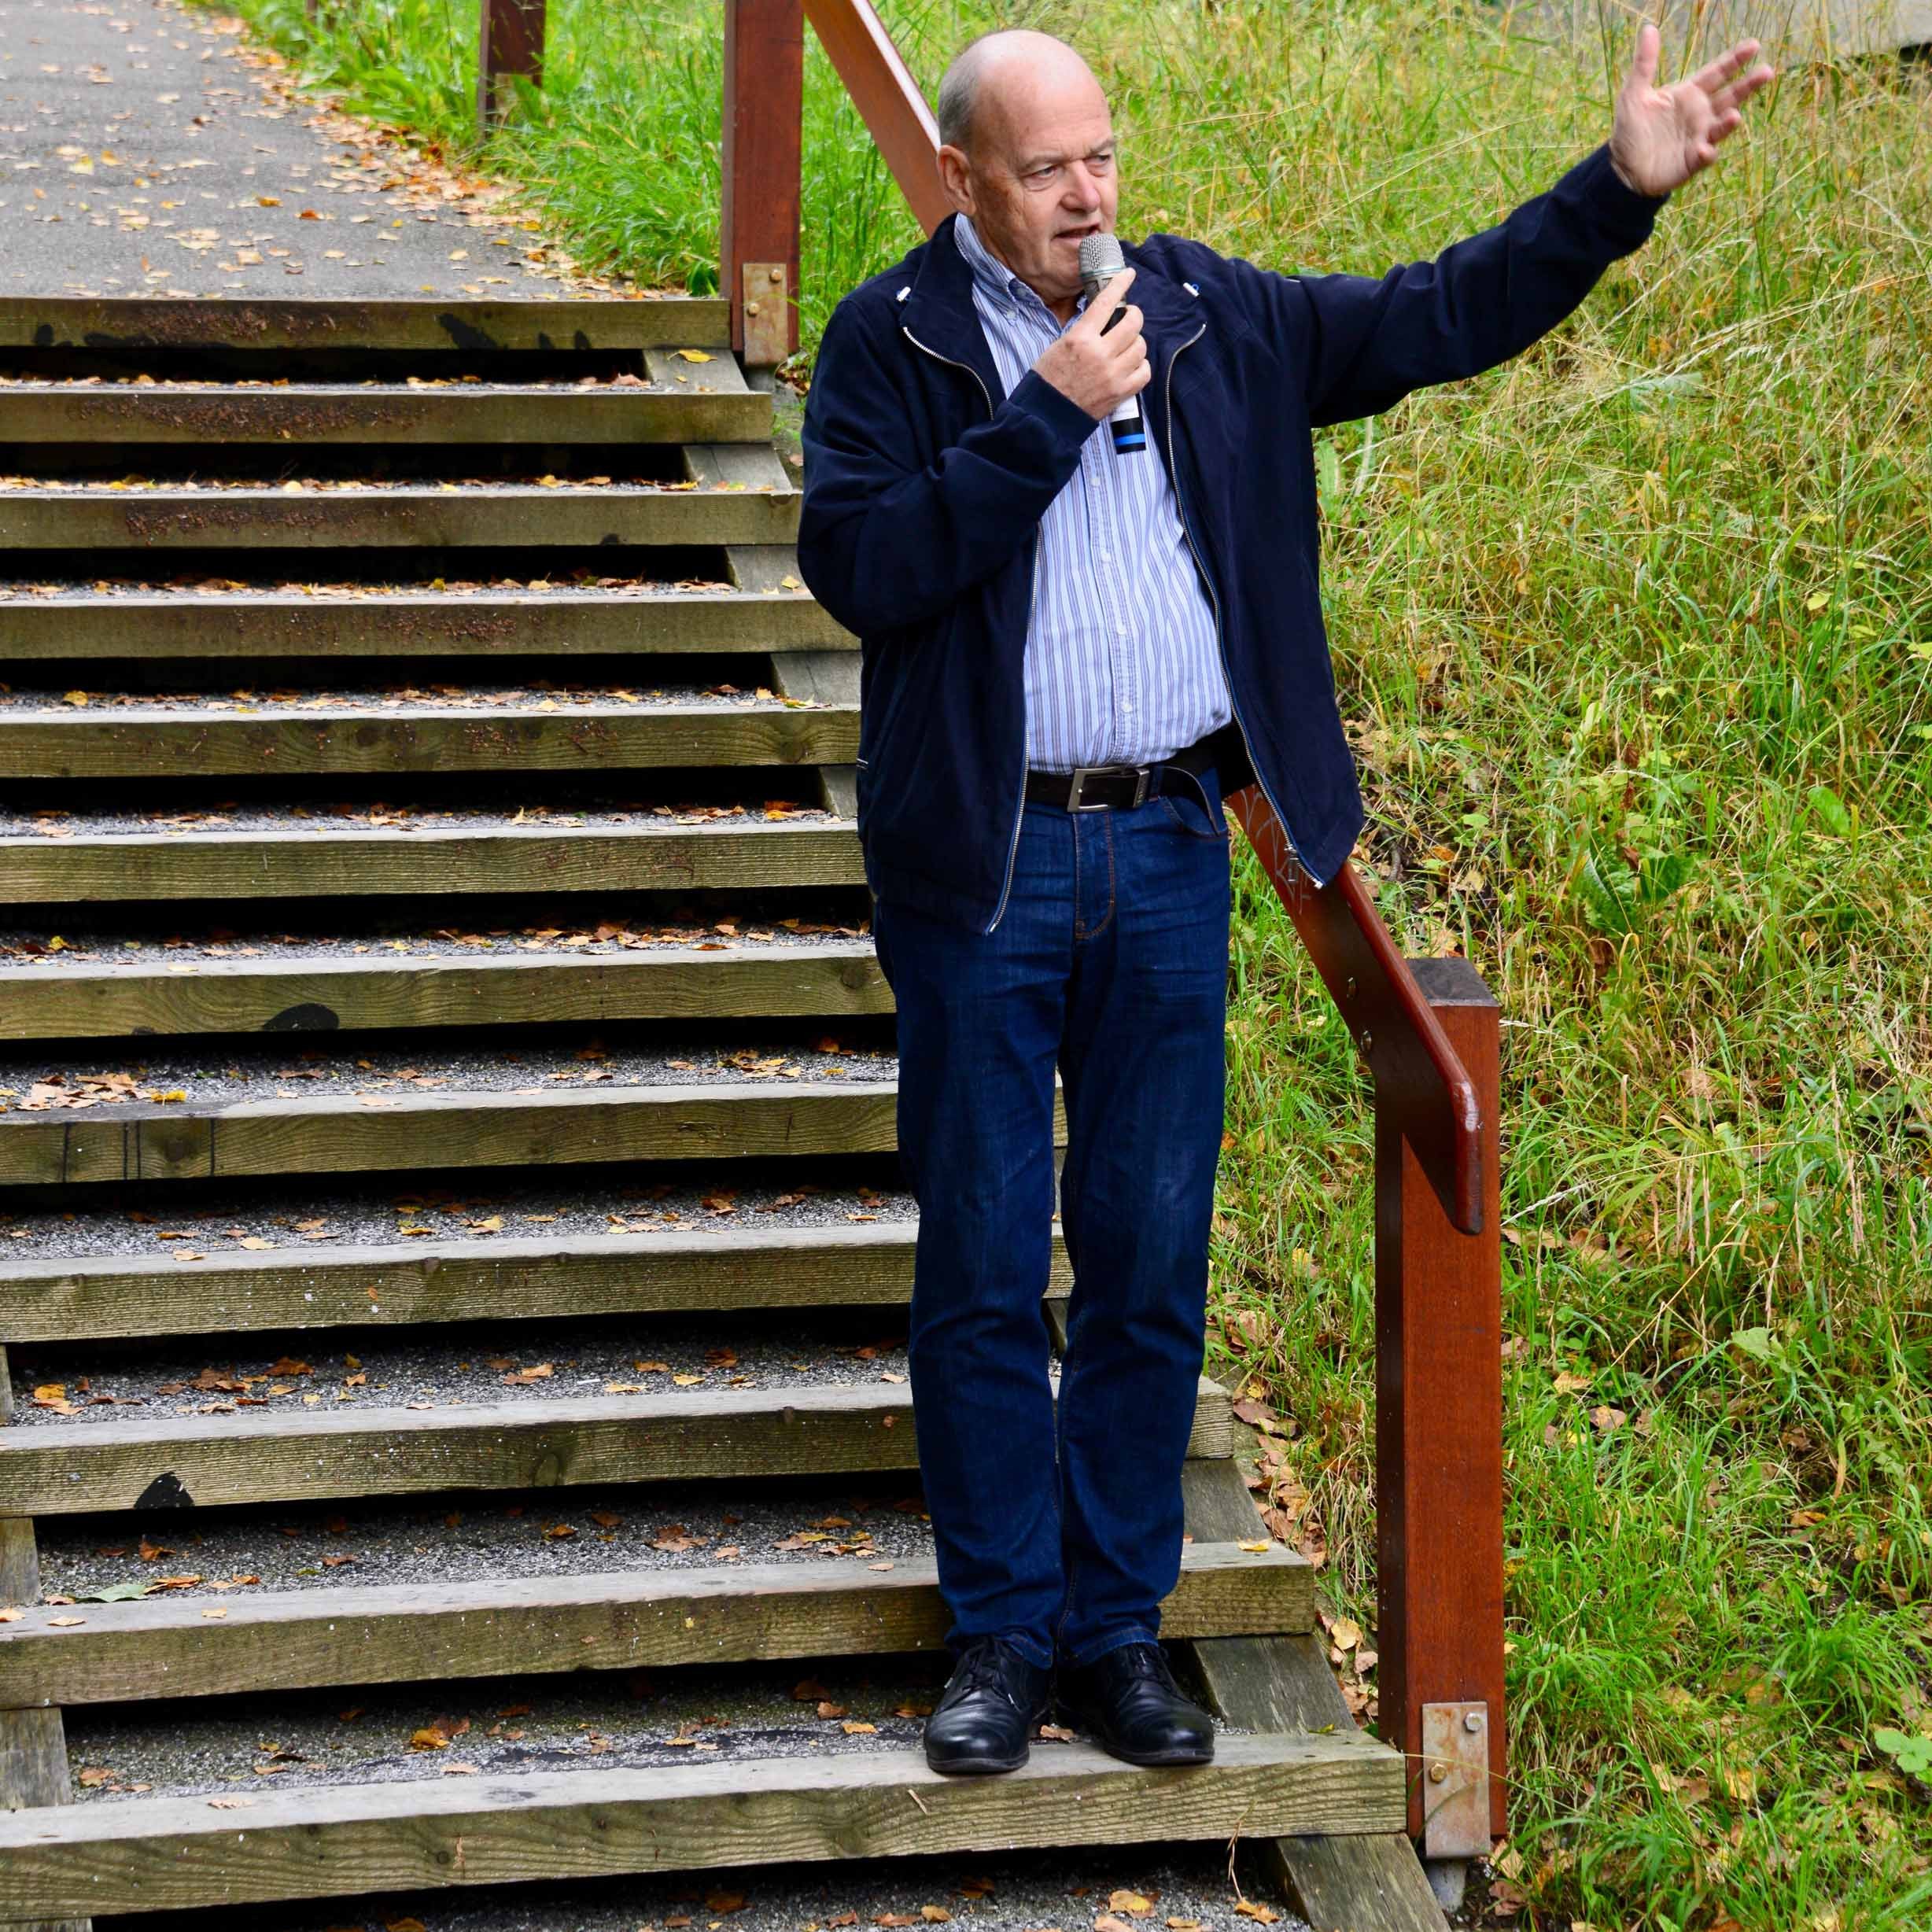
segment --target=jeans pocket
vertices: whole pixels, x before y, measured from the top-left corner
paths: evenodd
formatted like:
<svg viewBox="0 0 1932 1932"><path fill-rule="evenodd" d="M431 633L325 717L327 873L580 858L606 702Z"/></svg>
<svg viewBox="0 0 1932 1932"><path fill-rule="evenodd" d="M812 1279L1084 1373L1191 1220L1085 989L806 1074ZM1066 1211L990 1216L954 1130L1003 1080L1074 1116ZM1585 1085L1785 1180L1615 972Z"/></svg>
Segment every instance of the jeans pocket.
<svg viewBox="0 0 1932 1932"><path fill-rule="evenodd" d="M1211 795L1198 780L1193 786L1171 795L1163 793L1154 802L1177 827L1189 836L1207 840L1226 840L1226 828L1218 799L1211 801Z"/></svg>

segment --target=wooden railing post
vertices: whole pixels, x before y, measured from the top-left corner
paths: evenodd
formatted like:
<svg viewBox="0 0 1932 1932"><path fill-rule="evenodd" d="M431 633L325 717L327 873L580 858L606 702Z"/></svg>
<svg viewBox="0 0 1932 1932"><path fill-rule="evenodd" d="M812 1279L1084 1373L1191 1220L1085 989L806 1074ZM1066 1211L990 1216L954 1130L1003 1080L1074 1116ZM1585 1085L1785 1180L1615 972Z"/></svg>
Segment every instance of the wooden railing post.
<svg viewBox="0 0 1932 1932"><path fill-rule="evenodd" d="M479 134L486 135L506 115L514 93L507 77L522 74L534 85L540 84L546 22L546 0L481 0L477 107Z"/></svg>
<svg viewBox="0 0 1932 1932"><path fill-rule="evenodd" d="M732 345L752 368L770 368L796 349L798 338L796 303L799 260L804 14L802 0L724 0L724 28L720 292L731 309Z"/></svg>
<svg viewBox="0 0 1932 1932"><path fill-rule="evenodd" d="M1473 1087L1481 1119L1482 1232L1463 1234L1452 1223L1392 1109L1377 1104L1376 1120L1377 1493L1380 1725L1383 1739L1407 1753L1410 1777L1409 1831L1431 1858L1484 1856L1506 1828L1500 1261L1499 1208L1499 1010L1487 986L1466 960L1442 958L1408 964Z"/></svg>

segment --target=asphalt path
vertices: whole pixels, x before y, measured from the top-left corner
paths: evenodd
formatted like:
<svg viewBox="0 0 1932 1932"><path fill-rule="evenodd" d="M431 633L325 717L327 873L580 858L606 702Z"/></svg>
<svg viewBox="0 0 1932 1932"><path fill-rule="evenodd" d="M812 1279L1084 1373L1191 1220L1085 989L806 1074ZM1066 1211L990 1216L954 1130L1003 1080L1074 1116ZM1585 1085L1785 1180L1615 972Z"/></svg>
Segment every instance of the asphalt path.
<svg viewBox="0 0 1932 1932"><path fill-rule="evenodd" d="M279 58L245 40L235 20L160 0L0 0L0 293L268 298L540 297L625 292L622 285L577 275L559 249L536 233L500 185L452 172L399 141L300 94Z"/></svg>

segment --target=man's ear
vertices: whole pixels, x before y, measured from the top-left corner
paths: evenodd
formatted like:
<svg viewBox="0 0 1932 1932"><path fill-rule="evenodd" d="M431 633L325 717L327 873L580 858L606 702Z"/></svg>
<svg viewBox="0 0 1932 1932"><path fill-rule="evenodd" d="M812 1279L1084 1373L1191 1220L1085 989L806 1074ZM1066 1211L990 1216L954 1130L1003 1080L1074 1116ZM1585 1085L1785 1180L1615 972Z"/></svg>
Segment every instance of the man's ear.
<svg viewBox="0 0 1932 1932"><path fill-rule="evenodd" d="M975 212L975 198L972 191L970 164L964 149L947 145L938 149L937 160L942 186L953 208L971 217Z"/></svg>

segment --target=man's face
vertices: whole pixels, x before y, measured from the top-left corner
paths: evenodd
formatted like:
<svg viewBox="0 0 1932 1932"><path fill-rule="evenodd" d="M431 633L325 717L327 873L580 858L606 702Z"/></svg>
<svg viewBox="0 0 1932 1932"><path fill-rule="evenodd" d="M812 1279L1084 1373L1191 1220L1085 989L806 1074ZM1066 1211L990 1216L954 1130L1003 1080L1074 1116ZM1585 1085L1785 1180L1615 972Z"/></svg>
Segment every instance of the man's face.
<svg viewBox="0 0 1932 1932"><path fill-rule="evenodd" d="M1111 117L1098 84L1082 63L1071 57L1004 61L985 76L969 149L942 149L942 172L955 204L971 216L990 249L1064 319L1081 291L1078 250L1085 235L1113 230L1117 210L1118 186Z"/></svg>

